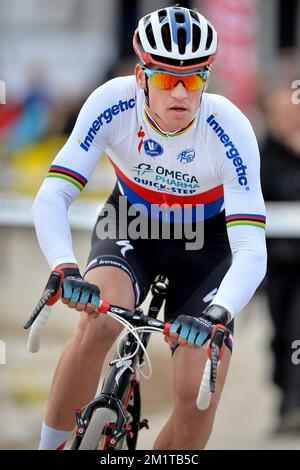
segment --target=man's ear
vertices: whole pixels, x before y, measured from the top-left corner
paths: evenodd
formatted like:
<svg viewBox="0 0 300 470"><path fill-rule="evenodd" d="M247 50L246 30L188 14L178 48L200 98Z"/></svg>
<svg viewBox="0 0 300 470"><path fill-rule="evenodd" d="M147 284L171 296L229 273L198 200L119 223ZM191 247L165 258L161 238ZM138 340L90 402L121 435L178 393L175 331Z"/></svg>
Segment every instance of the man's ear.
<svg viewBox="0 0 300 470"><path fill-rule="evenodd" d="M137 63L135 67L135 75L137 84L140 88L144 90L146 89L146 85L145 74L142 69L141 64Z"/></svg>

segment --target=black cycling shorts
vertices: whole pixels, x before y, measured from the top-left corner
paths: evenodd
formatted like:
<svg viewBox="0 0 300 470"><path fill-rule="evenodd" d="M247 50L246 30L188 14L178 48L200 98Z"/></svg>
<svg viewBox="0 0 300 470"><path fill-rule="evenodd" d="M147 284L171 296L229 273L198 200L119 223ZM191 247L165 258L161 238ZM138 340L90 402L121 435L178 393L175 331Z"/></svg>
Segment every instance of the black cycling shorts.
<svg viewBox="0 0 300 470"><path fill-rule="evenodd" d="M119 191L115 189L106 204L111 204L115 209L115 214L108 214L105 204L92 232L92 246L85 272L100 266L114 266L126 272L131 278L134 288L137 306L143 302L156 275L160 274L166 276L169 280L168 292L165 305L165 321L173 322L180 314L199 316L212 300L232 261L232 256L227 235L224 212L205 221L204 228L204 243L202 249L196 250L186 250L186 238L178 239L146 239L118 238L121 221L118 202ZM113 237L99 239L97 227L99 223L103 225L108 220L113 223L117 230ZM233 333L233 321L228 326ZM124 223L128 224L129 217Z"/></svg>

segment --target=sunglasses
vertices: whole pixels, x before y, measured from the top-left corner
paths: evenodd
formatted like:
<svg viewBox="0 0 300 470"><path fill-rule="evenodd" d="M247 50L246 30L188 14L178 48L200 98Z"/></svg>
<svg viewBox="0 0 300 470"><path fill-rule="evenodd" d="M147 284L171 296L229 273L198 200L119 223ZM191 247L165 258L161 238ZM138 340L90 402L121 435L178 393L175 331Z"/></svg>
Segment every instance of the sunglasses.
<svg viewBox="0 0 300 470"><path fill-rule="evenodd" d="M198 90L204 85L208 78L211 70L209 70L194 72L183 74L172 72L160 70L155 70L142 66L142 69L153 84L159 88L165 90L170 90L176 86L178 82L182 82L185 87L188 91L193 91Z"/></svg>

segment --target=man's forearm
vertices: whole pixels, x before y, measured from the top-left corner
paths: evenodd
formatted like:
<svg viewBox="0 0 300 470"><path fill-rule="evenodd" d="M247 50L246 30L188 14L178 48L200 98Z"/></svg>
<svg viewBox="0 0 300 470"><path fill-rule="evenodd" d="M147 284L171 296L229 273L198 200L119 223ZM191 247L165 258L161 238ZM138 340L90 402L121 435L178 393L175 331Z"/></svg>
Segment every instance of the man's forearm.
<svg viewBox="0 0 300 470"><path fill-rule="evenodd" d="M40 247L52 270L61 264L73 264L77 265L76 259L73 252L71 232L68 220L68 207L69 201L64 196L64 192L59 188L60 181L45 180L37 196L32 209L32 213L35 227Z"/></svg>

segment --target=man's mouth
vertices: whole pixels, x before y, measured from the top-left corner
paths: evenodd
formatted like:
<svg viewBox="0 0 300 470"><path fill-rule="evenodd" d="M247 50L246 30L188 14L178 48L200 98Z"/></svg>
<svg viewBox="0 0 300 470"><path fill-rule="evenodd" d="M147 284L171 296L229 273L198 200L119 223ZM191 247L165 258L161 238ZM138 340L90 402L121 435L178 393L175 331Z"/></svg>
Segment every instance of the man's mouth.
<svg viewBox="0 0 300 470"><path fill-rule="evenodd" d="M168 108L172 111L183 112L187 111L187 108L183 106L175 106Z"/></svg>

